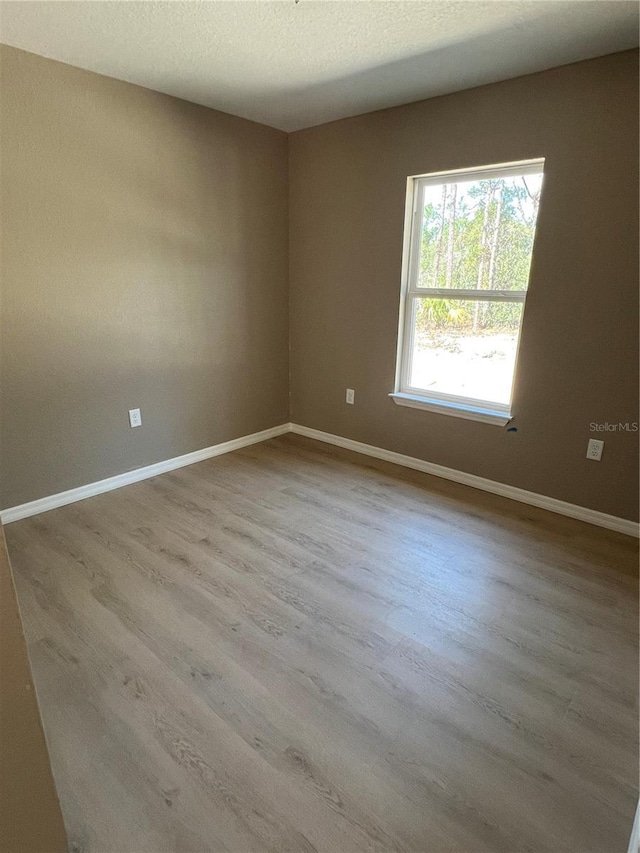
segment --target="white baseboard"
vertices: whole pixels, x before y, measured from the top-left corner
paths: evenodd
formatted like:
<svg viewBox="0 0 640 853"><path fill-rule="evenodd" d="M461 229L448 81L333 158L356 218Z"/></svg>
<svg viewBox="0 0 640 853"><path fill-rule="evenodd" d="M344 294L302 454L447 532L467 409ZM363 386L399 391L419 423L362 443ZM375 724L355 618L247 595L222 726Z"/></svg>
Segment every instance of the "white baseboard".
<svg viewBox="0 0 640 853"><path fill-rule="evenodd" d="M278 426L156 463L118 475L0 511L0 520L5 524L31 516L130 484L248 446L290 432L290 424L286 423Z"/></svg>
<svg viewBox="0 0 640 853"><path fill-rule="evenodd" d="M363 454L502 496L602 527L636 537L640 535L639 525L635 522L545 496L433 463L297 424L286 423L281 425L118 475L0 511L0 520L5 524L59 507L210 458L220 455L291 432Z"/></svg>
<svg viewBox="0 0 640 853"><path fill-rule="evenodd" d="M294 433L439 477L521 502L602 527L636 537L640 535L639 525L635 522L583 507L478 476L353 440L296 424L291 424L291 429Z"/></svg>

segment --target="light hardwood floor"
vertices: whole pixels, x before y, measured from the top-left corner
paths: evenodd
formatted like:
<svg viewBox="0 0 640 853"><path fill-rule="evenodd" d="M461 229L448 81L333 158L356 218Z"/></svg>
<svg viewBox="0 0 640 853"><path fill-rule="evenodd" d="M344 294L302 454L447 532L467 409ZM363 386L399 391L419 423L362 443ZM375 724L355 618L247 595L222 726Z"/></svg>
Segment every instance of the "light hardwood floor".
<svg viewBox="0 0 640 853"><path fill-rule="evenodd" d="M289 435L7 526L6 530L39 698L72 851L99 853L356 853L533 852L626 853L638 792L638 618L637 543L629 537Z"/></svg>

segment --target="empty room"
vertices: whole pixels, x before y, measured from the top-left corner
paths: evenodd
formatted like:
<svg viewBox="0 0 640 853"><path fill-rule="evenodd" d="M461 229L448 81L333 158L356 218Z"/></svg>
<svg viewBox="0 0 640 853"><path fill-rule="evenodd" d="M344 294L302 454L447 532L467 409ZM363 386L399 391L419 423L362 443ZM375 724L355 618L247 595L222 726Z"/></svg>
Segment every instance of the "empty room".
<svg viewBox="0 0 640 853"><path fill-rule="evenodd" d="M622 0L268 0L97 0L0 0L0 853L638 853L639 108L639 3Z"/></svg>

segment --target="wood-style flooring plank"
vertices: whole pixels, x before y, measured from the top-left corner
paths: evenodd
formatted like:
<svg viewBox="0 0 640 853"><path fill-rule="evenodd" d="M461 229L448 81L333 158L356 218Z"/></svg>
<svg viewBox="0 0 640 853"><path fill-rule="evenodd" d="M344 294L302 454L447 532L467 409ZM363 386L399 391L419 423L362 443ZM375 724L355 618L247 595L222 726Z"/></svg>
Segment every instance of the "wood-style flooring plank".
<svg viewBox="0 0 640 853"><path fill-rule="evenodd" d="M12 524L6 528L31 661L72 852L77 853L522 853L625 853L638 797L638 590L636 541L624 536L298 437L286 436Z"/></svg>

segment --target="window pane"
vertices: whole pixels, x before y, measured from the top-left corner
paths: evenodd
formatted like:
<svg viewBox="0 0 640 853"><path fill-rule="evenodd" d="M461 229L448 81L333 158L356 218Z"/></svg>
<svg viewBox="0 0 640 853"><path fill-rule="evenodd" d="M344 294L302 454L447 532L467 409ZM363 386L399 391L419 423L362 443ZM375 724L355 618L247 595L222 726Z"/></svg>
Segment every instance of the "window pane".
<svg viewBox="0 0 640 853"><path fill-rule="evenodd" d="M467 289L526 290L542 183L542 172L536 174L464 181L442 184L427 184L422 191L422 219L417 276L417 287Z"/></svg>
<svg viewBox="0 0 640 853"><path fill-rule="evenodd" d="M456 299L413 298L413 336L408 378L411 388L429 393L443 394L466 397L509 405L523 307L523 303L460 300Z"/></svg>

